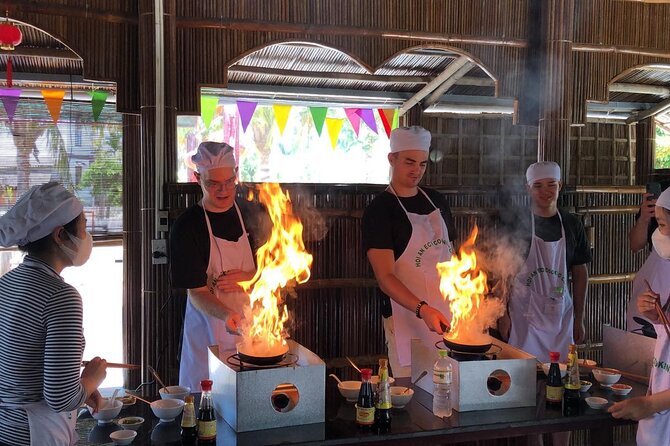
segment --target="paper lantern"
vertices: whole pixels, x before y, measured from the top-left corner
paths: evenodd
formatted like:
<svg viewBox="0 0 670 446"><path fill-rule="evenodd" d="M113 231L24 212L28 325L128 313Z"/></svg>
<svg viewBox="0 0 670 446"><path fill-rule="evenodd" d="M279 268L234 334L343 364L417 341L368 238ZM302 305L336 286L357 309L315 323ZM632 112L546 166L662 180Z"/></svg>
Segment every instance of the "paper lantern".
<svg viewBox="0 0 670 446"><path fill-rule="evenodd" d="M21 31L18 27L8 20L4 20L0 25L0 49L8 51L14 50L16 46L22 42L22 35Z"/></svg>

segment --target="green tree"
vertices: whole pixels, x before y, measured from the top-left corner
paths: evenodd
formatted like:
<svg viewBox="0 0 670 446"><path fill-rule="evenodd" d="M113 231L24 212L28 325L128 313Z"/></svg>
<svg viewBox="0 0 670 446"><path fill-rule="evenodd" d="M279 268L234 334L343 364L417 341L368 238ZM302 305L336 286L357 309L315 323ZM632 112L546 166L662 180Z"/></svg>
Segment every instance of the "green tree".
<svg viewBox="0 0 670 446"><path fill-rule="evenodd" d="M110 126L105 129L109 132L106 138L95 138L95 159L83 173L78 188L83 189L90 189L96 206L103 209L103 218L109 218L109 207L120 207L122 198L122 161L121 138L121 129L116 126Z"/></svg>

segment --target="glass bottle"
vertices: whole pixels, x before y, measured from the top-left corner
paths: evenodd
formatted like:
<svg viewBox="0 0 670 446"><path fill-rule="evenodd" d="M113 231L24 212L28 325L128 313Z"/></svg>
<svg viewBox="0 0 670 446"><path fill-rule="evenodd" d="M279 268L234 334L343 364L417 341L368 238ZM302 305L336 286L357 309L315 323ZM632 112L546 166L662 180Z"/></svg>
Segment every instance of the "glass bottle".
<svg viewBox="0 0 670 446"><path fill-rule="evenodd" d="M181 436L183 445L195 445L197 437L197 427L194 404L194 399L192 395L185 396L185 403L181 423Z"/></svg>
<svg viewBox="0 0 670 446"><path fill-rule="evenodd" d="M214 410L211 392L213 382L210 380L202 380L200 384L202 392L198 413L197 431L198 441L199 444L204 444L203 441L209 442L216 439L216 418Z"/></svg>
<svg viewBox="0 0 670 446"><path fill-rule="evenodd" d="M567 416L579 415L580 397L579 393L581 385L579 371L578 358L576 346L577 345L571 344L568 355L567 374L567 380L565 385L565 389L563 397L563 414Z"/></svg>
<svg viewBox="0 0 670 446"><path fill-rule="evenodd" d="M551 363L548 372L546 380L546 403L548 407L561 408L563 397L563 383L560 372L559 359L560 361L560 352L550 352L550 359Z"/></svg>
<svg viewBox="0 0 670 446"><path fill-rule="evenodd" d="M361 381L362 381L356 406L356 422L359 428L368 430L373 427L375 418L375 410L372 385L370 381L372 374L372 370L368 368L361 369Z"/></svg>
<svg viewBox="0 0 670 446"><path fill-rule="evenodd" d="M391 410L392 404L388 368L388 359L379 359L379 380L377 392L377 399L375 407L375 423L377 431L381 433L389 432L391 427Z"/></svg>

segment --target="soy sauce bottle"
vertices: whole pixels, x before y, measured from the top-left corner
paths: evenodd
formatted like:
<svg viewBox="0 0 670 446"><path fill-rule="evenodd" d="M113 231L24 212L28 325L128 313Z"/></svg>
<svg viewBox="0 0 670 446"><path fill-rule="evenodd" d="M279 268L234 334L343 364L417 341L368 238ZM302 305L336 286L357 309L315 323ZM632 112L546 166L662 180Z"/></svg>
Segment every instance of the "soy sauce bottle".
<svg viewBox="0 0 670 446"><path fill-rule="evenodd" d="M370 380L372 375L372 370L368 368L361 369L361 381L362 381L356 406L356 422L359 428L365 430L371 430L374 424L375 418L375 410L373 390Z"/></svg>
<svg viewBox="0 0 670 446"><path fill-rule="evenodd" d="M216 440L216 419L213 404L211 392L213 382L210 380L202 380L200 384L202 390L202 394L198 412L197 422L198 426L197 430L198 442L199 445L210 444L215 444Z"/></svg>
<svg viewBox="0 0 670 446"><path fill-rule="evenodd" d="M560 409L562 405L563 393L563 384L560 372L559 362L560 356L560 352L549 352L551 363L548 372L546 382L546 403L547 407Z"/></svg>
<svg viewBox="0 0 670 446"><path fill-rule="evenodd" d="M185 396L185 403L181 423L181 433L182 445L195 445L197 437L197 425L194 406L194 399L192 395Z"/></svg>

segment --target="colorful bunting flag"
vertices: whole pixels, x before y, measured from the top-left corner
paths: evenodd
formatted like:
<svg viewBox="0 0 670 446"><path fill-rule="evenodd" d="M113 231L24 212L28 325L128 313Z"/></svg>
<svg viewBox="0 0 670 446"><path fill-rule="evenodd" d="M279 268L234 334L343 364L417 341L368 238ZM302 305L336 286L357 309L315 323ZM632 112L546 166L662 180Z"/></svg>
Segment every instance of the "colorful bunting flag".
<svg viewBox="0 0 670 446"><path fill-rule="evenodd" d="M373 132L377 134L377 128L375 118L372 109L360 109L357 113L360 117Z"/></svg>
<svg viewBox="0 0 670 446"><path fill-rule="evenodd" d="M283 134L292 106L290 105L273 105L273 109L275 117L276 122L279 130L280 135L284 135Z"/></svg>
<svg viewBox="0 0 670 446"><path fill-rule="evenodd" d="M325 122L328 132L330 139L332 149L335 150L339 137L340 132L344 122L344 119L336 118L325 118Z"/></svg>
<svg viewBox="0 0 670 446"><path fill-rule="evenodd" d="M398 109L396 109L393 116L393 120L392 127L391 125L392 130L399 127L399 113Z"/></svg>
<svg viewBox="0 0 670 446"><path fill-rule="evenodd" d="M13 122L14 115L20 98L21 93L21 89L0 89L0 99L2 102L10 122Z"/></svg>
<svg viewBox="0 0 670 446"><path fill-rule="evenodd" d="M101 90L97 90L90 92L92 99L92 109L94 121L97 122L99 118L108 96L108 92Z"/></svg>
<svg viewBox="0 0 670 446"><path fill-rule="evenodd" d="M321 136L321 134L326 116L328 109L327 107L310 107L310 112L313 119L316 130L318 135Z"/></svg>
<svg viewBox="0 0 670 446"><path fill-rule="evenodd" d="M237 101L238 111L240 115L243 132L245 132L253 116L257 104L256 102L242 101Z"/></svg>
<svg viewBox="0 0 670 446"><path fill-rule="evenodd" d="M55 125L58 121L61 113L63 100L65 94L65 90L42 90L41 93Z"/></svg>
<svg viewBox="0 0 670 446"><path fill-rule="evenodd" d="M203 122L206 129L210 126L212 120L215 114L218 103L218 97L214 96L206 95L201 95L201 118Z"/></svg>
<svg viewBox="0 0 670 446"><path fill-rule="evenodd" d="M345 108L345 113L351 124L357 137L358 137L360 128L360 122L361 118L359 114L360 109L354 108Z"/></svg>
<svg viewBox="0 0 670 446"><path fill-rule="evenodd" d="M392 130L392 125L394 118L394 116L398 109L378 109L378 112L388 138L390 138L390 134Z"/></svg>

